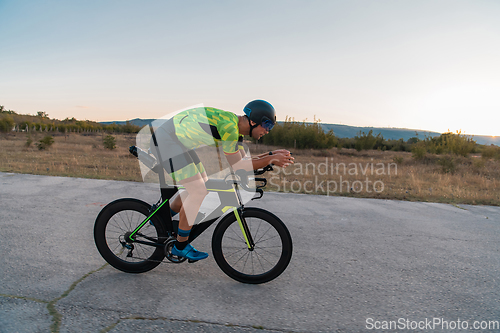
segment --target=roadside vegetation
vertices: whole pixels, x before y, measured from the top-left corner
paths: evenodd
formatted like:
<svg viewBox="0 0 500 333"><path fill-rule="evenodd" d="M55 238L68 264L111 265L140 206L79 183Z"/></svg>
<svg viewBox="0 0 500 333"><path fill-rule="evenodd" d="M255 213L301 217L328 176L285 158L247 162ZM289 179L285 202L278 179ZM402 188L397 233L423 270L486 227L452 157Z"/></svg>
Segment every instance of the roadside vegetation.
<svg viewBox="0 0 500 333"><path fill-rule="evenodd" d="M296 122L288 118L284 123L276 125L274 129L259 142L247 142L252 155L278 148L288 148L293 152L296 164L284 170L276 168L275 172L266 174L269 182L267 189L276 191L371 198L439 202L458 204L475 204L500 205L500 148L496 146L485 146L476 144L473 139L460 133L446 133L434 138L412 138L408 140L387 140L372 133L359 133L354 139L336 138L333 132L323 133L318 120L312 123ZM128 152L128 147L135 144L135 130L126 127L113 132L114 127L88 128L83 127L74 131L67 128L63 133L59 130L66 120L59 123L45 115L29 116L32 122L28 126L28 130L11 131L22 117L3 109L0 118L0 128L11 128L0 135L0 171L62 176L137 181L143 181L137 159ZM35 121L53 121L51 128L58 131L36 130ZM207 169L218 168L220 163L206 162ZM93 122L70 120L73 124L88 125Z"/></svg>
<svg viewBox="0 0 500 333"><path fill-rule="evenodd" d="M84 121L73 118L67 118L63 120L51 119L47 113L39 110L36 115L25 115L19 114L12 110L7 110L0 104L0 132L9 133L13 131L18 132L35 132L58 133L100 133L104 132L109 133L136 133L141 129L137 126L133 125L128 122L124 125L113 124L105 125L95 122L87 120Z"/></svg>
<svg viewBox="0 0 500 333"><path fill-rule="evenodd" d="M500 205L500 153L497 147L485 147L483 157L479 154L472 154L467 157L452 154L440 155L428 153L421 159L414 158L410 152L372 150L340 149L336 148L326 149L291 149L295 158L295 164L286 169L275 168L275 172L266 174L269 182L267 189L274 191L371 198L437 202L460 204L475 204ZM115 149L107 149L104 144L105 134L74 133L69 135L58 134L53 136L54 143L48 149L40 150L33 144L27 145L28 134L14 132L0 136L0 171L46 175L134 181L142 181L138 160L128 152L128 147L135 144L135 134L115 134ZM278 147L252 143L247 143L252 154L267 152ZM209 172L218 172L219 163L204 162ZM38 142L44 138L44 133L29 134L32 142ZM328 181L338 184L336 190L327 192ZM372 188L366 188L367 181Z"/></svg>

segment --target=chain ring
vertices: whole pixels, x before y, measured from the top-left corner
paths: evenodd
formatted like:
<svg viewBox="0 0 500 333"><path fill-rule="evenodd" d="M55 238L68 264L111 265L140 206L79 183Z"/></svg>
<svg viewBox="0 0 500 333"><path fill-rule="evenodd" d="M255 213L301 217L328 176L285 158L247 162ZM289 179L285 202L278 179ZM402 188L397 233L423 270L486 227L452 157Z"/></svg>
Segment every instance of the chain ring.
<svg viewBox="0 0 500 333"><path fill-rule="evenodd" d="M176 239L175 237L171 237L166 241L164 249L165 257L170 261L173 263L177 263L175 264L181 263L187 260L187 258L181 257L176 256L171 253L172 249L174 246Z"/></svg>

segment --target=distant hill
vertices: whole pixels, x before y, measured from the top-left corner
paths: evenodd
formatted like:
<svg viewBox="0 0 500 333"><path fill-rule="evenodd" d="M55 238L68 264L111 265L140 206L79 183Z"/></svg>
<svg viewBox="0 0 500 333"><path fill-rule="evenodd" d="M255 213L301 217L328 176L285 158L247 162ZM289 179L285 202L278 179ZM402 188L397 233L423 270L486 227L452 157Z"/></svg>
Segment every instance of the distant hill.
<svg viewBox="0 0 500 333"><path fill-rule="evenodd" d="M136 119L128 120L130 123L130 124L138 126L142 128L143 126L147 125L156 119L146 119L134 118ZM101 124L106 125L110 125L114 123L118 125L125 125L127 121L111 121L109 122L100 122Z"/></svg>
<svg viewBox="0 0 500 333"><path fill-rule="evenodd" d="M335 124L321 124L324 131L334 130L333 131L338 138L352 138L357 135L360 131L367 133L371 130L373 131L373 135L381 134L385 139L397 140L402 138L405 141L413 137L418 137L422 139L428 136L435 137L433 136L438 136L442 133L428 131L408 129L398 128L388 128L366 127L361 127L345 125Z"/></svg>
<svg viewBox="0 0 500 333"><path fill-rule="evenodd" d="M418 135L418 138L422 139L428 136L432 137L439 136L441 133L430 131L400 128L363 127L335 124L321 124L324 131L332 130L337 137L342 138L354 138L360 131L367 133L371 130L373 131L373 135L381 134L385 139L398 140L402 138L405 141ZM483 136L475 135L472 137L477 143L487 145L494 144L500 147L500 137ZM156 119L141 119L137 118L128 121L136 126L143 127ZM117 121L113 122L101 122L101 124L108 125L115 123L119 125L125 125L127 121Z"/></svg>

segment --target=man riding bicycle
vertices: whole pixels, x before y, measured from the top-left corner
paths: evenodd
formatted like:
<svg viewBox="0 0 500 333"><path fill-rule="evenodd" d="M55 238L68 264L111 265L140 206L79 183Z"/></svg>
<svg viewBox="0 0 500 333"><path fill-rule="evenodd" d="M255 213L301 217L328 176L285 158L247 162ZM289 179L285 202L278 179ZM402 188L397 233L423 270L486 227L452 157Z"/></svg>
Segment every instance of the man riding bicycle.
<svg viewBox="0 0 500 333"><path fill-rule="evenodd" d="M222 146L222 150L233 170L243 169L247 171L252 171L273 164L283 168L292 164L294 159L288 150L278 150L252 157L247 157L242 145L243 135L248 135L257 140L270 131L276 123L276 116L274 108L270 103L262 100L254 100L245 106L243 116L238 116L231 112L210 108L201 107L187 110L179 113L167 121L154 132L158 147L150 146L153 153L175 182L183 186L186 190L174 198L170 205L173 214L179 213L179 224L176 242L171 254L195 261L207 258L208 253L197 251L188 241L190 232L202 203L208 192L204 184L208 178L205 170L194 150L202 146L218 144Z"/></svg>

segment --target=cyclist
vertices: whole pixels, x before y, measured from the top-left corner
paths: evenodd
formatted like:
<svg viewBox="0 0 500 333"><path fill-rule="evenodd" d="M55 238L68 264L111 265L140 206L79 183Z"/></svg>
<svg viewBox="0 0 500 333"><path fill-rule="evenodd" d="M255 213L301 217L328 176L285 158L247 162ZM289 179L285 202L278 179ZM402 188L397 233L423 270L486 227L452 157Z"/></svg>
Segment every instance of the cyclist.
<svg viewBox="0 0 500 333"><path fill-rule="evenodd" d="M234 170L243 169L250 171L264 167L272 163L281 167L286 167L293 163L294 159L288 150L282 149L252 157L247 157L241 144L243 140L243 135L248 135L255 139L259 139L270 131L276 123L276 116L274 107L268 102L261 100L254 100L246 105L244 109L245 115L239 116L231 112L208 107L190 109L179 113L167 121L155 131L158 147L151 146L153 153L162 164L163 168L170 174L175 183L182 185L186 189L181 194L176 196L170 204L173 214L179 213L179 225L176 241L171 254L195 261L207 258L209 254L196 250L188 241L190 232L202 203L208 192L204 184L208 179L206 172L194 149L202 146L220 144L229 163Z"/></svg>

